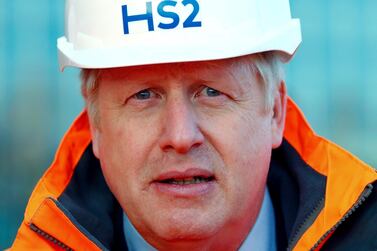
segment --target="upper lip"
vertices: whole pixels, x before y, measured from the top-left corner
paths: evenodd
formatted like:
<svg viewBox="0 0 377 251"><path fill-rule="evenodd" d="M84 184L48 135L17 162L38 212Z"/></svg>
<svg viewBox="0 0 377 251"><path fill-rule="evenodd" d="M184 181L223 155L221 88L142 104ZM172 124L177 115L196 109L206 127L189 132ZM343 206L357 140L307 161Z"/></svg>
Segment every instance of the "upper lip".
<svg viewBox="0 0 377 251"><path fill-rule="evenodd" d="M210 171L205 169L197 168L188 168L190 169L182 170L175 170L167 171L163 173L162 173L153 181L162 181L170 179L186 179L195 177L199 177L208 178L214 176L213 172Z"/></svg>

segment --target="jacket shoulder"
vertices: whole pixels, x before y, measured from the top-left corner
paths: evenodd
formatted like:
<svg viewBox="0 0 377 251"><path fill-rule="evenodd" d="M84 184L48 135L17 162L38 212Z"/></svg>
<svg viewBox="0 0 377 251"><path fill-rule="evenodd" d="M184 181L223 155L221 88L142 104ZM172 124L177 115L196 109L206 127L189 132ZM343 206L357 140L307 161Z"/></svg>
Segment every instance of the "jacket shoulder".
<svg viewBox="0 0 377 251"><path fill-rule="evenodd" d="M327 251L328 250L342 251L345 250L377 250L377 181L373 183L374 190L373 188L372 192L362 205L346 220L341 224L331 237L325 244L321 250Z"/></svg>

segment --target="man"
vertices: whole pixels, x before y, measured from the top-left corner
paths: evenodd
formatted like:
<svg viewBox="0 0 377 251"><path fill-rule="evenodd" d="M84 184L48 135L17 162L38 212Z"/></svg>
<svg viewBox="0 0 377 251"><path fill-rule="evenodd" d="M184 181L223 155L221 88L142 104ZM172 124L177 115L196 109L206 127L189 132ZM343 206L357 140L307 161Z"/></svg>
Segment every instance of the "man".
<svg viewBox="0 0 377 251"><path fill-rule="evenodd" d="M173 1L133 1L77 0L67 2L67 37L59 39L58 44L62 69L67 66L81 67L82 92L88 111L81 114L64 137L53 164L42 178L31 196L24 219L12 248L16 250L40 249L93 250L125 249L134 250L284 250L375 250L377 246L375 222L377 218L376 171L332 143L315 135L294 103L287 96L281 64L292 57L301 40L299 22L290 18L289 1L277 0L199 1L195 0Z"/></svg>

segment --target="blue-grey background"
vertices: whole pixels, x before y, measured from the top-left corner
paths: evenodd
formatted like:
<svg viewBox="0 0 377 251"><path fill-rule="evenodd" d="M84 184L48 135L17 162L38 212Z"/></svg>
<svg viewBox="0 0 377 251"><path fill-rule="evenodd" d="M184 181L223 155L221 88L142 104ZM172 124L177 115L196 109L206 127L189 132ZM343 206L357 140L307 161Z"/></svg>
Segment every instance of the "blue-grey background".
<svg viewBox="0 0 377 251"><path fill-rule="evenodd" d="M51 162L62 135L83 106L79 91L78 70L69 69L61 74L58 69L56 51L56 38L64 34L64 0L40 0L36 1L12 0L0 0L0 250L11 244L22 219L27 200L38 179ZM290 94L302 108L311 124L318 133L336 142L357 155L372 166L377 167L377 14L377 0L318 0L314 1L298 0L291 0L292 16L301 18L303 33L303 42L294 59L287 67L287 81Z"/></svg>

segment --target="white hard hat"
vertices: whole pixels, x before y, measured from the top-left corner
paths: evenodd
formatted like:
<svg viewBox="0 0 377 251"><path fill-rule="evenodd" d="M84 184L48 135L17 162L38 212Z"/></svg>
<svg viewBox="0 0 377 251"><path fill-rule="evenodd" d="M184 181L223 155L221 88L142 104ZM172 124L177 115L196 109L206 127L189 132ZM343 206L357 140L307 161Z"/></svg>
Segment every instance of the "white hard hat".
<svg viewBox="0 0 377 251"><path fill-rule="evenodd" d="M291 19L289 0L156 0L66 0L66 36L58 39L59 61L62 71L67 65L82 68L108 68L163 63L223 59L261 52L274 50L283 52L288 60L294 53L301 41L300 23L298 19Z"/></svg>

